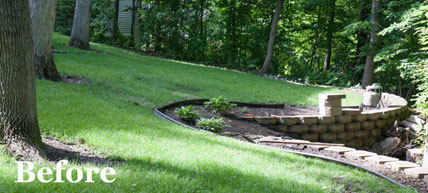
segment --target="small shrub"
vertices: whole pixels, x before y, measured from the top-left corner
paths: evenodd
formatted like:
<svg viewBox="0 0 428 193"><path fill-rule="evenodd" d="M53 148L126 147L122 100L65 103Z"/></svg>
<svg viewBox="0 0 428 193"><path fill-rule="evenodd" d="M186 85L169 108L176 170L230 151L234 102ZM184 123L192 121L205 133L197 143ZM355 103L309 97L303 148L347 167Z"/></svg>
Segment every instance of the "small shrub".
<svg viewBox="0 0 428 193"><path fill-rule="evenodd" d="M248 113L248 107L245 106L243 107L239 110L241 113Z"/></svg>
<svg viewBox="0 0 428 193"><path fill-rule="evenodd" d="M210 131L215 133L219 133L222 132L223 128L222 127L223 119L221 118L202 118L197 122L196 127L205 130Z"/></svg>
<svg viewBox="0 0 428 193"><path fill-rule="evenodd" d="M198 112L193 110L193 106L189 105L190 106L180 107L182 108L177 108L174 112L180 116L180 119L188 123L193 125L198 121L200 117L199 118Z"/></svg>
<svg viewBox="0 0 428 193"><path fill-rule="evenodd" d="M236 104L232 104L226 99L222 97L224 96L221 96L217 98L213 98L208 101L204 103L205 107L212 110L214 113L218 113L222 115L227 115L231 112L231 108L235 106L236 106Z"/></svg>

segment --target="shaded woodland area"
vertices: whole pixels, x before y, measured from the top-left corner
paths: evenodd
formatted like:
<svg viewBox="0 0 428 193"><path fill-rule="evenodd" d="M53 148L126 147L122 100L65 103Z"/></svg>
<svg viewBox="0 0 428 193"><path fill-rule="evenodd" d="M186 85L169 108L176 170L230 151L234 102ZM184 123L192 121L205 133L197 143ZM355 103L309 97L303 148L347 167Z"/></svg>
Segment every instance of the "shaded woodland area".
<svg viewBox="0 0 428 193"><path fill-rule="evenodd" d="M93 0L91 25L92 29L91 40L124 47L128 47L172 58L237 69L244 71L267 73L290 80L307 83L350 87L362 85L365 67L367 75L365 86L374 82L381 84L389 92L399 94L409 99L418 92L418 86L414 81L418 79L416 69L423 64L427 22L426 14L428 2L413 0L390 1L352 0L330 0L326 1L304 0L246 0L242 1L232 0L174 0L132 1L134 6L129 8L138 13L140 21L139 32L129 36L114 35L116 12L124 11L114 7L119 1ZM57 18L55 30L68 35L71 31L73 8L73 0L59 0L58 5ZM261 69L266 60L268 45L272 45L269 66ZM275 37L273 41L269 42L271 35ZM277 24L274 29L272 24Z"/></svg>

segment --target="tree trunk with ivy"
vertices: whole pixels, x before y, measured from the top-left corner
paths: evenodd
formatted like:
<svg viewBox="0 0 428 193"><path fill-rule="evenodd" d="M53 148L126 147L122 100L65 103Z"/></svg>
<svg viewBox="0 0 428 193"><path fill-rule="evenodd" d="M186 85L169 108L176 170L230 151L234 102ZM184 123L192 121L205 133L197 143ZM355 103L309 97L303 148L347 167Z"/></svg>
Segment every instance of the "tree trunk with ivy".
<svg viewBox="0 0 428 193"><path fill-rule="evenodd" d="M89 50L90 48L89 44L90 38L90 28L91 12L92 0L76 0L76 5L74 15L72 30L71 36L69 42L69 46L76 47L76 48Z"/></svg>
<svg viewBox="0 0 428 193"><path fill-rule="evenodd" d="M34 46L35 62L35 72L37 77L41 79L46 79L54 81L61 81L62 79L56 67L53 56L52 51L52 41L56 10L57 0L29 0L32 24L32 32Z"/></svg>
<svg viewBox="0 0 428 193"><path fill-rule="evenodd" d="M0 128L2 129L6 143L5 151L22 159L43 160L45 155L38 125L36 106L35 72L30 9L28 0L9 0L5 1L0 1L0 49L0 79Z"/></svg>

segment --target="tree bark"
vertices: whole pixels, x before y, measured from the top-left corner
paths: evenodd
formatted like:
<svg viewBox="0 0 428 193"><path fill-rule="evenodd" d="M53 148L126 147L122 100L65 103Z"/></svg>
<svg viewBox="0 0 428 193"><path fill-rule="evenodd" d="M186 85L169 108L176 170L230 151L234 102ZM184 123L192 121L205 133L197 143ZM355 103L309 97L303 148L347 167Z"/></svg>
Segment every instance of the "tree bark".
<svg viewBox="0 0 428 193"><path fill-rule="evenodd" d="M32 24L32 26L35 60L35 72L37 77L41 79L46 79L54 81L61 81L62 79L55 65L53 56L52 51L52 41L56 10L57 0L29 0Z"/></svg>
<svg viewBox="0 0 428 193"><path fill-rule="evenodd" d="M310 69L314 68L313 67L313 61L315 56L317 52L317 49L319 45L319 33L321 26L321 7L318 7L317 22L317 29L315 30L314 37L314 45L313 43L312 51L310 59ZM319 70L318 68L317 70Z"/></svg>
<svg viewBox="0 0 428 193"><path fill-rule="evenodd" d="M2 128L6 144L5 151L23 159L29 159L41 161L46 157L44 151L37 119L36 104L35 73L33 44L29 3L28 0L2 0L0 3L0 103L0 128Z"/></svg>
<svg viewBox="0 0 428 193"><path fill-rule="evenodd" d="M377 33L380 31L380 17L377 11L380 7L380 0L372 0L371 21L372 26L370 36L370 52L367 57L363 76L362 85L363 88L373 83L374 75L375 64L374 59L375 53L374 53L377 49L380 38Z"/></svg>
<svg viewBox="0 0 428 193"><path fill-rule="evenodd" d="M69 42L69 46L76 47L76 48L89 50L90 48L89 44L90 38L90 28L91 12L92 0L76 0L76 7L75 9L73 23L71 37Z"/></svg>
<svg viewBox="0 0 428 193"><path fill-rule="evenodd" d="M283 0L277 0L277 4L272 22L271 28L268 45L267 50L267 52L264 63L262 67L259 72L260 74L264 74L268 73L268 69L269 69L272 56L273 52L273 46L275 42L277 27L280 15L283 8Z"/></svg>
<svg viewBox="0 0 428 193"><path fill-rule="evenodd" d="M118 40L118 36L120 32L119 31L118 23L119 7L119 0L114 0L114 7L113 24L113 29L112 36L114 41L116 42Z"/></svg>
<svg viewBox="0 0 428 193"><path fill-rule="evenodd" d="M324 72L328 70L330 68L332 51L332 43L334 27L335 9L335 4L336 0L330 0L330 10L331 10L329 19L328 23L327 40L327 46L325 58L324 63Z"/></svg>

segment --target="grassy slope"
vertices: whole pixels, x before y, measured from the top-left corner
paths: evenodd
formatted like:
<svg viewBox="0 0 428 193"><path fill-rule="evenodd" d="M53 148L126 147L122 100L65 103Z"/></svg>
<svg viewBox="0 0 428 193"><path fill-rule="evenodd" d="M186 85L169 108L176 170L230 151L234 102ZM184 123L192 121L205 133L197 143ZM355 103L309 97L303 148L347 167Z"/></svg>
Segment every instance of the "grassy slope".
<svg viewBox="0 0 428 193"><path fill-rule="evenodd" d="M0 192L127 192L303 192L323 192L327 191L342 192L346 190L369 192L397 191L398 187L362 171L314 159L310 159L255 145L243 143L228 138L191 130L166 122L154 116L152 112L152 108L180 99L215 97L221 95L233 100L257 102L283 102L296 105L316 105L318 93L341 93L337 90L294 85L248 74L160 59L140 56L124 50L97 44L90 45L95 51L84 51L65 47L68 37L55 35L55 49L66 50L67 54L56 54L55 59L60 72L89 78L93 83L85 85L74 85L63 83L55 83L41 80L37 82L39 122L43 133L65 140L80 140L97 151L113 158L125 160L124 164L114 166L117 172L117 181L111 184L100 183L88 184L55 183L43 184L37 182L26 184L16 184L16 167L12 158L0 154ZM355 96L348 97L346 104L356 104L359 98ZM89 165L72 165L81 168ZM137 106L133 102L141 104Z"/></svg>

